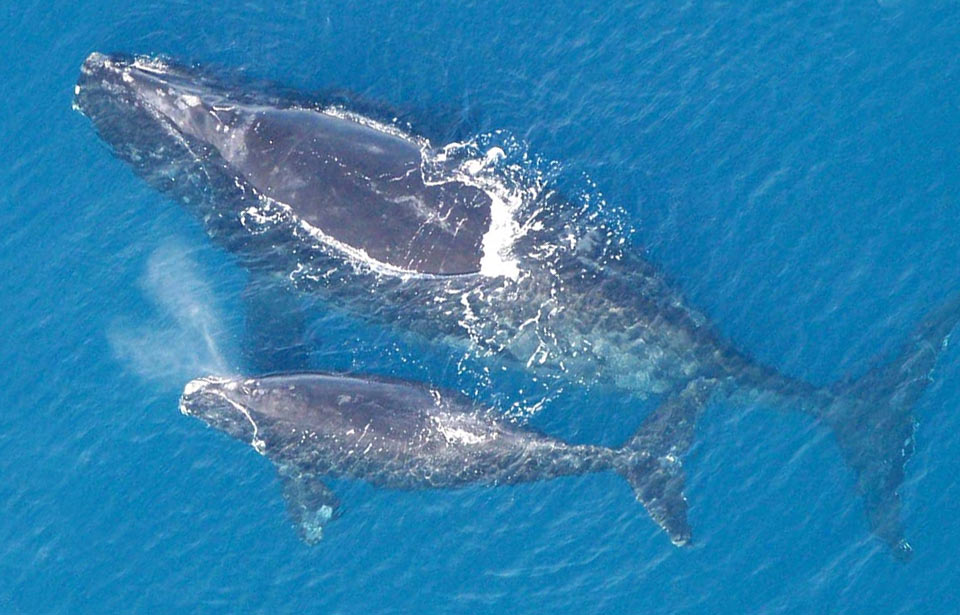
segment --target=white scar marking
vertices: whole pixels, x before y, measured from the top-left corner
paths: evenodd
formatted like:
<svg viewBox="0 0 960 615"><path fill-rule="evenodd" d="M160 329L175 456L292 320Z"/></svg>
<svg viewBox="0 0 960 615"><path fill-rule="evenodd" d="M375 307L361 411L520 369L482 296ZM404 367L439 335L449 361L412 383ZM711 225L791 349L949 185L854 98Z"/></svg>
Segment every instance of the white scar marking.
<svg viewBox="0 0 960 615"><path fill-rule="evenodd" d="M257 425L245 407L235 402L220 391L212 391L210 392L220 397L244 416L251 425L253 429L253 433L250 444L261 455L265 455L266 445L265 441L258 437L259 429ZM234 391L237 387L237 383L218 378L211 377L196 379L188 382L184 389L184 393L181 399L196 392L210 384L224 384L224 387ZM180 409L182 414L189 415L185 406L181 400Z"/></svg>
<svg viewBox="0 0 960 615"><path fill-rule="evenodd" d="M478 444L483 442L489 438L471 432L461 428L448 426L444 425L441 419L437 417L430 417L437 430L444 438L449 443L472 444ZM496 436L491 436L491 439Z"/></svg>
<svg viewBox="0 0 960 615"><path fill-rule="evenodd" d="M223 398L228 403L244 415L253 428L253 434L250 444L256 451L262 455L265 455L266 443L258 437L258 427L246 408L230 399L221 393L217 392L216 394Z"/></svg>

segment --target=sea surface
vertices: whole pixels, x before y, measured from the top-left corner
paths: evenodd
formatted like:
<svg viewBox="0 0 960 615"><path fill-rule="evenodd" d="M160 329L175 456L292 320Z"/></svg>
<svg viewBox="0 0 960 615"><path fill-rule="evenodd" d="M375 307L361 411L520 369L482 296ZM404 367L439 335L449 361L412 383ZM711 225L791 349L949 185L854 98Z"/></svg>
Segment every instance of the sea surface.
<svg viewBox="0 0 960 615"><path fill-rule="evenodd" d="M918 407L917 452L906 468L904 520L915 556L904 564L870 534L853 479L829 433L802 416L717 405L703 418L686 465L694 546L679 550L653 525L622 479L607 473L506 488L400 493L342 481L335 484L346 511L315 548L301 543L288 522L275 471L256 451L178 413L177 400L185 381L207 373L238 368L243 349L245 271L212 244L189 213L142 182L110 152L70 102L81 62L92 51L161 54L186 62L231 68L308 93L340 88L467 136L502 131L558 170L559 181L624 217L647 256L737 347L791 375L822 385L865 371L875 357L896 348L922 315L960 287L960 3L944 0L600 2L288 1L201 2L1 0L0 25L0 613L418 613L870 614L960 613L960 350L948 346ZM616 445L638 426L652 402L590 388L544 392L545 404L535 404L526 375L506 373L474 391L532 426L576 442ZM344 316L315 313L313 366L399 376L463 389L471 384L449 353Z"/></svg>

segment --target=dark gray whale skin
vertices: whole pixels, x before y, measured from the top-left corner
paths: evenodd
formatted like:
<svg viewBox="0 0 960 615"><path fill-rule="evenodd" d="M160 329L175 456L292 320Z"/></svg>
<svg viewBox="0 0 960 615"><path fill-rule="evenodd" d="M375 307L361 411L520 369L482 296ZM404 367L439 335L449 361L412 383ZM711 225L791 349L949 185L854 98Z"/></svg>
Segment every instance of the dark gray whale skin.
<svg viewBox="0 0 960 615"><path fill-rule="evenodd" d="M646 450L643 430L619 449L585 445L573 445L514 424L456 394L406 382L316 372L272 375L249 379L201 378L188 383L180 400L180 411L249 444L275 464L282 478L289 510L302 538L311 544L321 539L324 525L341 514L338 498L323 482L324 477L360 479L379 487L404 490L507 485L605 471L617 471L631 483L640 499L650 499L649 489L657 489L658 460ZM670 527L675 543L684 545L690 538L689 526ZM666 516L672 511L656 508L651 513Z"/></svg>
<svg viewBox="0 0 960 615"><path fill-rule="evenodd" d="M902 528L899 491L914 443L913 405L925 389L939 352L960 316L960 298L954 298L921 322L896 355L865 374L822 389L789 377L740 353L643 258L591 212L565 202L549 189L528 196L512 214L523 226L509 247L515 270L484 267L493 255L485 241L494 221L497 194L478 182L443 148L347 110L305 105L267 92L233 87L198 70L155 59L94 53L83 63L74 105L90 119L102 139L147 182L170 195L201 220L209 236L255 274L321 298L325 304L480 355L510 362L546 379L604 384L634 396L663 395L663 403L645 419L645 447L670 479L640 498L676 543L683 542L687 525L682 458L693 439L697 419L709 399L799 411L832 430L843 456L854 472L873 532L903 557L910 553ZM703 403L692 404L690 390L710 392L694 397Z"/></svg>

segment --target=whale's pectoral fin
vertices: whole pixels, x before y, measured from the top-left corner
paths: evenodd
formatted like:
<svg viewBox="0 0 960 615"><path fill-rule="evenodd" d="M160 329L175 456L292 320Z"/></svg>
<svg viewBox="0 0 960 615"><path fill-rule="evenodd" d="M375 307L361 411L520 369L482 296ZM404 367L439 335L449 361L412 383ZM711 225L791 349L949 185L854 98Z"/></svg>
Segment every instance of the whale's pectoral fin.
<svg viewBox="0 0 960 615"><path fill-rule="evenodd" d="M672 543L677 546L687 545L691 539L691 530L688 520L686 499L683 493L685 478L682 466L677 459L662 465L659 460L648 456L646 463L637 465L633 471L626 471L624 475L633 488L637 499L643 504L651 518L668 534Z"/></svg>
<svg viewBox="0 0 960 615"><path fill-rule="evenodd" d="M284 466L278 469L283 483L283 490L289 514L302 540L311 546L322 540L324 525L340 516L340 503L335 494L314 474L301 472L296 467Z"/></svg>
<svg viewBox="0 0 960 615"><path fill-rule="evenodd" d="M243 359L247 370L252 373L265 373L302 370L309 368L309 344L307 339L305 311L296 293L287 283L286 279L253 272L243 293L245 308L245 327L243 347Z"/></svg>
<svg viewBox="0 0 960 615"><path fill-rule="evenodd" d="M676 546L688 545L692 537L687 517L687 502L683 492L685 481L682 459L692 443L697 419L714 389L715 380L698 379L668 398L648 416L639 430L621 449L624 456L621 471L632 487L638 500L642 502L652 519L666 531Z"/></svg>

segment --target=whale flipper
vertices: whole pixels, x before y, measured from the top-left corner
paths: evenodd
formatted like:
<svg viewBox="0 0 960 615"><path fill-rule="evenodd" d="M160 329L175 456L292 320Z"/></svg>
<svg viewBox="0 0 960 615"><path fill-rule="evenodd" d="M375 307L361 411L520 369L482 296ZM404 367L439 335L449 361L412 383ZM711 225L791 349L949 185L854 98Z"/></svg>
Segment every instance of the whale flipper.
<svg viewBox="0 0 960 615"><path fill-rule="evenodd" d="M641 462L623 471L637 498L644 506L653 520L665 530L674 544L680 546L688 544L691 538L691 530L687 517L687 502L683 492L685 481L682 459L692 444L696 422L715 388L716 381L708 379L696 379L678 392L670 396L647 417L640 429L623 447L648 454Z"/></svg>
<svg viewBox="0 0 960 615"><path fill-rule="evenodd" d="M857 474L857 488L864 501L865 510L874 533L888 544L899 558L908 558L912 550L903 533L899 490L904 480L904 467L914 451L914 434L916 423L913 413L913 407L932 380L931 375L941 350L945 347L950 334L960 320L960 292L923 318L892 361L874 368L858 378L845 380L834 387L834 399L822 410L821 417L832 428L845 459Z"/></svg>
<svg viewBox="0 0 960 615"><path fill-rule="evenodd" d="M340 516L340 502L336 495L315 474L300 471L297 467L285 465L278 468L283 485L283 492L289 514L302 540L310 546L322 540L324 525Z"/></svg>

